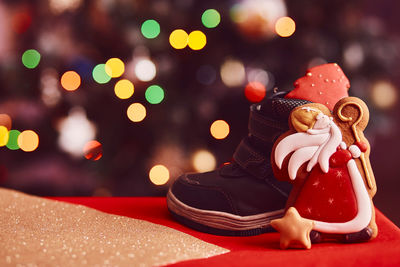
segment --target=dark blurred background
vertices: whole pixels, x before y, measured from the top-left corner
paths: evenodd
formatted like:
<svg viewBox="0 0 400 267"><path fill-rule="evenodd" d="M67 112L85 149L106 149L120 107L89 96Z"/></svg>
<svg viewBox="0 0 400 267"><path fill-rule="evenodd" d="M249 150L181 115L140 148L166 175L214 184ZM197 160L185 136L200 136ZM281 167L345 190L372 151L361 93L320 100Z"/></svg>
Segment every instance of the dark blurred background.
<svg viewBox="0 0 400 267"><path fill-rule="evenodd" d="M400 226L399 194L400 176L399 106L398 99L400 83L400 2L387 0L375 1L308 0L294 1L272 0L215 1L173 0L97 0L38 0L34 1L2 0L0 4L0 120L0 186L42 196L165 196L170 181L186 171L206 171L229 161L236 146L246 133L249 104L271 94L273 89L291 90L295 80L305 74L307 68L327 62L338 62L351 82L350 95L362 98L370 107L371 117L366 133L372 147L371 160L379 190L374 200L377 207ZM291 23L279 18L288 16L295 22L295 29ZM114 86L122 79L129 80L119 87Z"/></svg>

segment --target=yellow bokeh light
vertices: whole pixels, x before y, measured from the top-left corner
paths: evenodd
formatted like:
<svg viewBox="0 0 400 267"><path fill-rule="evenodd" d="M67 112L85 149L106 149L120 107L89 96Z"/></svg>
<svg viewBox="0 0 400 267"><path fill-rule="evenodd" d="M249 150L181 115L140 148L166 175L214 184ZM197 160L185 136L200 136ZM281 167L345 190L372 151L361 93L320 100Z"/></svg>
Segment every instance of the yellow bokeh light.
<svg viewBox="0 0 400 267"><path fill-rule="evenodd" d="M296 27L295 23L293 19L289 17L282 17L278 19L275 25L275 30L278 35L282 37L288 37L292 35L295 31Z"/></svg>
<svg viewBox="0 0 400 267"><path fill-rule="evenodd" d="M130 81L126 79L122 79L115 84L114 91L116 96L121 99L127 99L131 97L133 95L134 91L134 85Z"/></svg>
<svg viewBox="0 0 400 267"><path fill-rule="evenodd" d="M216 166L216 160L213 154L206 150L199 150L193 155L192 162L194 169L198 172L205 172L213 170Z"/></svg>
<svg viewBox="0 0 400 267"><path fill-rule="evenodd" d="M121 59L117 58L112 58L108 60L105 65L105 70L108 75L113 78L115 78L119 77L124 73L125 69L125 65Z"/></svg>
<svg viewBox="0 0 400 267"><path fill-rule="evenodd" d="M207 42L206 36L203 32L199 31L194 31L190 33L188 37L188 43L189 47L193 50L198 50L203 49Z"/></svg>
<svg viewBox="0 0 400 267"><path fill-rule="evenodd" d="M386 81L378 81L372 86L371 95L373 102L378 108L384 109L388 109L394 106L394 105L397 101L398 96L396 88L390 83Z"/></svg>
<svg viewBox="0 0 400 267"><path fill-rule="evenodd" d="M149 173L149 177L152 183L156 185L163 185L167 183L170 177L169 171L165 166L161 165L154 165L156 166L152 167Z"/></svg>
<svg viewBox="0 0 400 267"><path fill-rule="evenodd" d="M9 137L9 132L7 128L5 126L1 125L0 128L0 147L4 146L8 143Z"/></svg>
<svg viewBox="0 0 400 267"><path fill-rule="evenodd" d="M146 116L146 109L142 104L138 103L134 103L130 105L127 110L127 115L130 120L134 122L139 122L143 120Z"/></svg>
<svg viewBox="0 0 400 267"><path fill-rule="evenodd" d="M30 130L25 130L18 136L18 140L17 140L19 148L26 152L30 152L35 151L39 144L39 138L37 134L34 131Z"/></svg>
<svg viewBox="0 0 400 267"><path fill-rule="evenodd" d="M230 131L230 129L229 125L226 121L222 120L217 120L213 122L210 128L210 132L213 137L217 139L223 139L227 137Z"/></svg>
<svg viewBox="0 0 400 267"><path fill-rule="evenodd" d="M176 29L178 30L175 30L170 34L169 41L172 47L176 49L182 49L186 47L188 43L188 39L189 39L188 35L185 31L181 29Z"/></svg>
<svg viewBox="0 0 400 267"><path fill-rule="evenodd" d="M64 89L68 91L74 91L79 88L79 87L81 83L81 79L79 75L79 74L74 71L68 71L64 73L61 78L61 84Z"/></svg>

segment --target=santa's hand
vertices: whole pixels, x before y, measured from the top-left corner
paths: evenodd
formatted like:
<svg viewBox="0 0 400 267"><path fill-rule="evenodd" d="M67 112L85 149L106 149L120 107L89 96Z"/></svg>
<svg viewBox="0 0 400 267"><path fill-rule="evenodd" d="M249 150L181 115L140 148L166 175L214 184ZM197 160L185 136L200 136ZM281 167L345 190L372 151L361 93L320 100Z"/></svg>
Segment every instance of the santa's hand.
<svg viewBox="0 0 400 267"><path fill-rule="evenodd" d="M358 146L356 145L351 145L348 150L349 150L353 158L358 158L360 157L362 152Z"/></svg>

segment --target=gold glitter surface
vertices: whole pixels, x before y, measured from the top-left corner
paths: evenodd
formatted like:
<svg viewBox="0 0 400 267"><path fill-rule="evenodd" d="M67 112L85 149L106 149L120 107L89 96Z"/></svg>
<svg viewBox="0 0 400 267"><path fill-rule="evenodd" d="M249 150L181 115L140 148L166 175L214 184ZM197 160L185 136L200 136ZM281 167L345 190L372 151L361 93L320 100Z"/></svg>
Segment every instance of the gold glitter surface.
<svg viewBox="0 0 400 267"><path fill-rule="evenodd" d="M0 188L0 266L146 266L163 265L185 260L209 257L229 252L225 249L205 242L186 234L170 228L140 220L105 213L79 205L75 205L36 197L10 190Z"/></svg>

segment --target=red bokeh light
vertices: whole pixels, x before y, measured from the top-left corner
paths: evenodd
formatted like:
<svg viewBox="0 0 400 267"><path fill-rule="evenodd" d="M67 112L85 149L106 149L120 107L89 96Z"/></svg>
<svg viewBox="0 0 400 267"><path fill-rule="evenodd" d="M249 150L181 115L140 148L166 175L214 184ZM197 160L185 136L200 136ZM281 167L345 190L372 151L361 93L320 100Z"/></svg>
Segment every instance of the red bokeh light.
<svg viewBox="0 0 400 267"><path fill-rule="evenodd" d="M255 103L259 102L263 100L266 94L266 90L265 86L262 83L255 81L248 83L245 88L245 95L248 100L253 103Z"/></svg>
<svg viewBox="0 0 400 267"><path fill-rule="evenodd" d="M84 155L86 159L95 161L99 160L102 156L103 155L102 144L99 142L95 140L94 140L87 142L83 149Z"/></svg>
<svg viewBox="0 0 400 267"><path fill-rule="evenodd" d="M32 17L31 12L28 8L24 7L19 10L17 10L13 16L12 21L12 28L17 34L21 34L27 31L31 25L32 23Z"/></svg>

